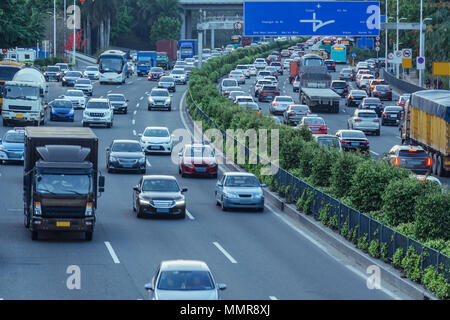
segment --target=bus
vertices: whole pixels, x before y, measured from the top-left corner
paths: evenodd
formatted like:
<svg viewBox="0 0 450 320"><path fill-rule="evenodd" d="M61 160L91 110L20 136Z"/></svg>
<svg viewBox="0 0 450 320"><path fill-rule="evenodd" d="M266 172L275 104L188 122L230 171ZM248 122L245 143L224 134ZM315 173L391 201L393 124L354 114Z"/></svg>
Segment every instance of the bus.
<svg viewBox="0 0 450 320"><path fill-rule="evenodd" d="M320 48L324 49L328 52L332 51L331 50L331 46L334 44L332 39L330 38L325 38L327 39L323 39L321 44L320 47Z"/></svg>
<svg viewBox="0 0 450 320"><path fill-rule="evenodd" d="M0 61L0 113L2 109L3 99L3 89L5 82L10 81L11 81L16 73L23 68L24 64L12 61Z"/></svg>
<svg viewBox="0 0 450 320"><path fill-rule="evenodd" d="M241 42L241 46L243 47L250 46L252 43L252 37L249 37L243 36Z"/></svg>
<svg viewBox="0 0 450 320"><path fill-rule="evenodd" d="M99 80L100 84L107 83L113 83L124 84L127 76L128 70L127 59L127 55L125 52L117 50L109 50L104 52L98 57L97 62L99 66L99 70L100 74Z"/></svg>
<svg viewBox="0 0 450 320"><path fill-rule="evenodd" d="M347 48L345 45L341 44L336 44L331 47L330 59L335 61L335 63L347 63Z"/></svg>
<svg viewBox="0 0 450 320"><path fill-rule="evenodd" d="M239 35L233 35L231 38L231 44L236 48L240 47L241 45L242 37Z"/></svg>
<svg viewBox="0 0 450 320"><path fill-rule="evenodd" d="M301 66L323 66L324 64L324 59L318 55L314 54L306 54L300 58L301 64Z"/></svg>

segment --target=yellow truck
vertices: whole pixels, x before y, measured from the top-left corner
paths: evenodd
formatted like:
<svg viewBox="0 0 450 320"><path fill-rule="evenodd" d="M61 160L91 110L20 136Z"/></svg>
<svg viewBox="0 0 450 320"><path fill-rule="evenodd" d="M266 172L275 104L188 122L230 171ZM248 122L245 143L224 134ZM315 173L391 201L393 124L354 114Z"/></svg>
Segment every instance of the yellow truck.
<svg viewBox="0 0 450 320"><path fill-rule="evenodd" d="M446 90L424 90L413 93L405 105L400 129L403 144L421 145L427 151L432 160L432 173L441 176L449 175L450 171L450 149L449 145L450 127L450 91Z"/></svg>
<svg viewBox="0 0 450 320"><path fill-rule="evenodd" d="M19 63L11 61L0 61L0 111L1 113L3 102L3 87L6 81L11 81L16 73L23 68L23 63Z"/></svg>

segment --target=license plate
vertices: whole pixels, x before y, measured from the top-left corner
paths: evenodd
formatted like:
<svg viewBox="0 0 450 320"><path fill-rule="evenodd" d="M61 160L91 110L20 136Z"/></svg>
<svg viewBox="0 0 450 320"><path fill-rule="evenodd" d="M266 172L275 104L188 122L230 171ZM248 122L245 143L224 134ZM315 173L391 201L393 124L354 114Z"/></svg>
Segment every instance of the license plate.
<svg viewBox="0 0 450 320"><path fill-rule="evenodd" d="M206 168L196 168L196 172L206 172Z"/></svg>
<svg viewBox="0 0 450 320"><path fill-rule="evenodd" d="M397 118L397 115L390 115L391 118Z"/></svg>
<svg viewBox="0 0 450 320"><path fill-rule="evenodd" d="M409 165L417 165L421 164L421 161L415 160L411 160L407 162Z"/></svg>
<svg viewBox="0 0 450 320"><path fill-rule="evenodd" d="M100 121L102 119L98 118L94 118L94 121Z"/></svg>
<svg viewBox="0 0 450 320"><path fill-rule="evenodd" d="M110 81L112 81L112 78L109 78L111 79L107 79Z"/></svg>
<svg viewBox="0 0 450 320"><path fill-rule="evenodd" d="M268 99L272 99L272 96L267 96Z"/></svg>
<svg viewBox="0 0 450 320"><path fill-rule="evenodd" d="M70 227L70 222L68 221L57 221L56 224L57 227Z"/></svg>
<svg viewBox="0 0 450 320"><path fill-rule="evenodd" d="M157 150L161 149L160 148L159 146L151 146L150 149Z"/></svg>
<svg viewBox="0 0 450 320"><path fill-rule="evenodd" d="M16 118L21 119L23 118L23 114L16 114Z"/></svg>
<svg viewBox="0 0 450 320"><path fill-rule="evenodd" d="M169 213L169 208L158 208L156 209L157 213Z"/></svg>
<svg viewBox="0 0 450 320"><path fill-rule="evenodd" d="M358 146L361 144L358 142L352 142L351 145L354 146Z"/></svg>
<svg viewBox="0 0 450 320"><path fill-rule="evenodd" d="M377 107L375 106L370 106L369 105L370 109L375 109Z"/></svg>

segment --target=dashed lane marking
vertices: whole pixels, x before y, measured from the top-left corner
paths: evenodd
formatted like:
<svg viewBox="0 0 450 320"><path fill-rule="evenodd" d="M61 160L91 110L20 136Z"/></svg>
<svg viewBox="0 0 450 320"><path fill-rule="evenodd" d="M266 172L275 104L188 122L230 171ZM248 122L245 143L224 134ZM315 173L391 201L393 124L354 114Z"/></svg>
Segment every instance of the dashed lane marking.
<svg viewBox="0 0 450 320"><path fill-rule="evenodd" d="M108 241L106 241L104 242L113 260L115 264L120 264L120 261L117 256L114 250L111 245Z"/></svg>
<svg viewBox="0 0 450 320"><path fill-rule="evenodd" d="M217 249L222 252L225 256L231 263L236 264L237 262L221 245L217 242L213 242L214 246L216 246Z"/></svg>

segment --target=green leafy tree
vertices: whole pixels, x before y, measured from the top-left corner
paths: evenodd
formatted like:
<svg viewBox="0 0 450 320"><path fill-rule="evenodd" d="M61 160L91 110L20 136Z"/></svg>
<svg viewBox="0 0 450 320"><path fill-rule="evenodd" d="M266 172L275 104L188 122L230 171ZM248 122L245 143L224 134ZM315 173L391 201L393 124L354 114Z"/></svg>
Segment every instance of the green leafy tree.
<svg viewBox="0 0 450 320"><path fill-rule="evenodd" d="M415 209L415 221L414 230L415 236L419 239L423 239L427 240L432 239L437 239L450 240L450 197L450 193L438 192L434 192L432 193L427 193L424 197L417 201Z"/></svg>
<svg viewBox="0 0 450 320"><path fill-rule="evenodd" d="M150 36L150 40L154 43L159 40L177 40L179 37L181 22L177 18L163 16L157 19L151 29Z"/></svg>

